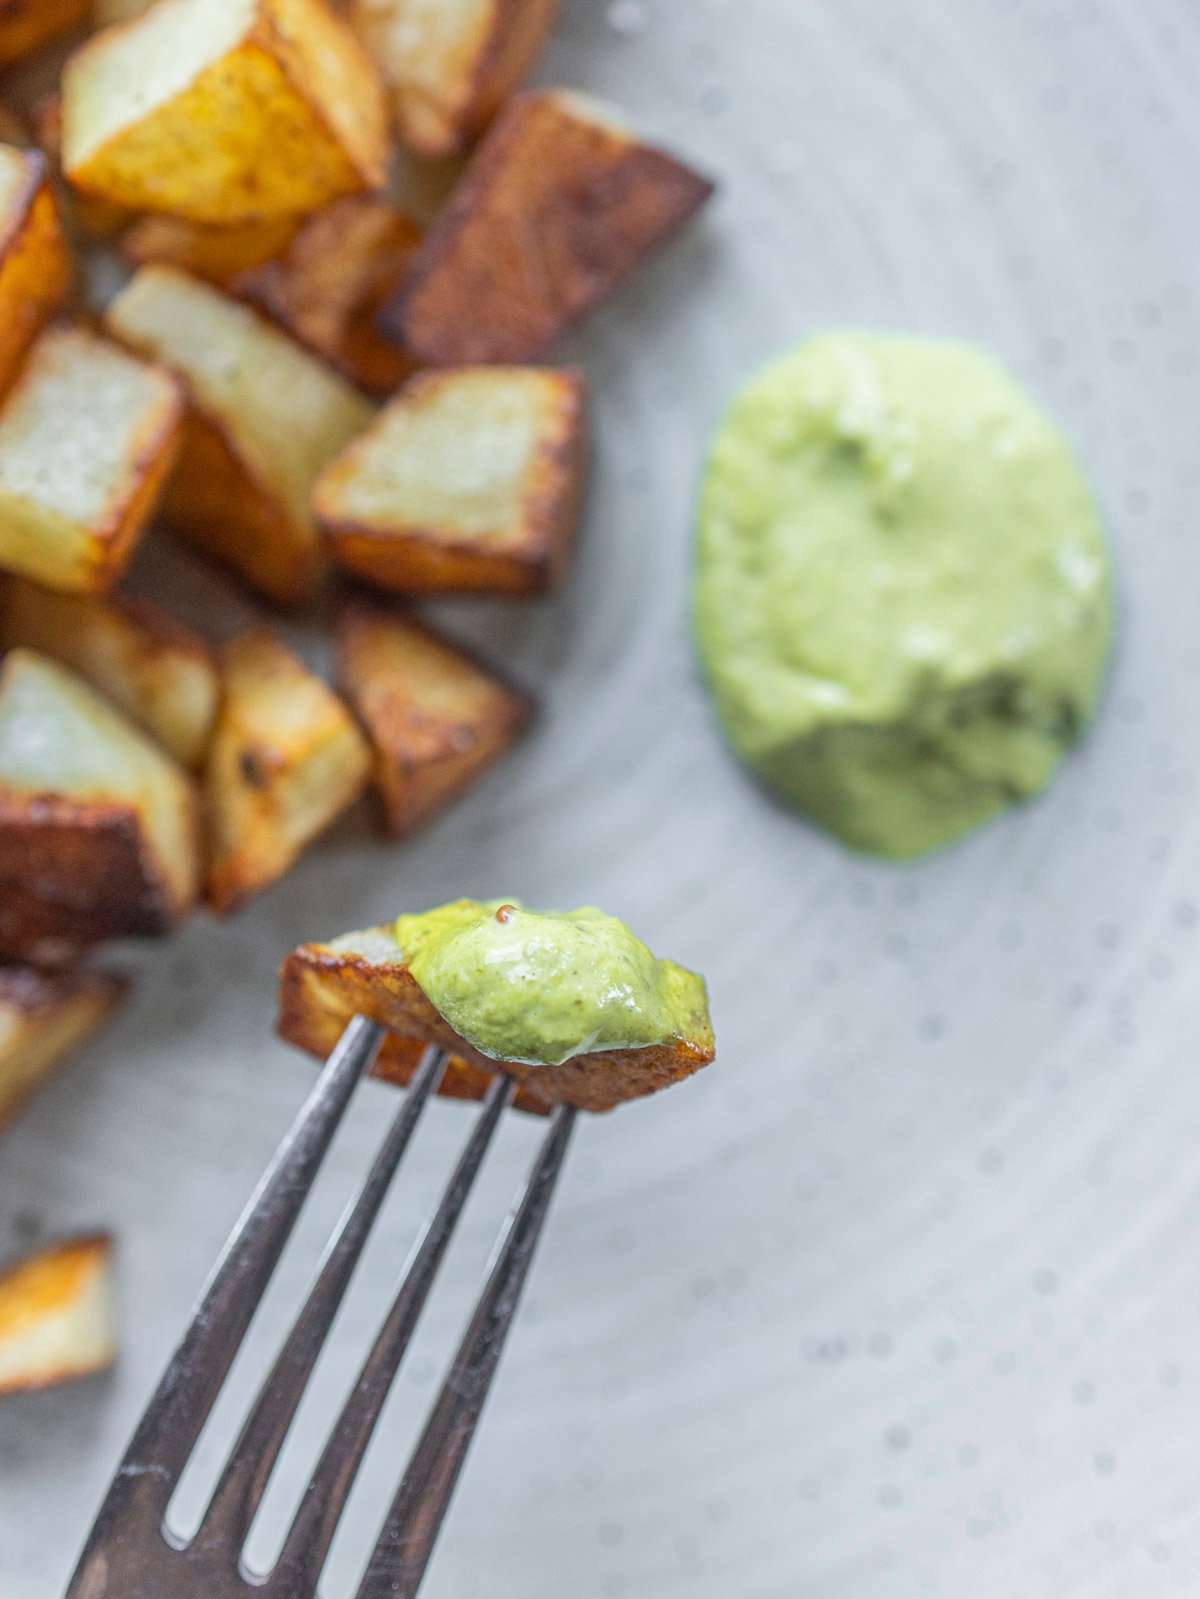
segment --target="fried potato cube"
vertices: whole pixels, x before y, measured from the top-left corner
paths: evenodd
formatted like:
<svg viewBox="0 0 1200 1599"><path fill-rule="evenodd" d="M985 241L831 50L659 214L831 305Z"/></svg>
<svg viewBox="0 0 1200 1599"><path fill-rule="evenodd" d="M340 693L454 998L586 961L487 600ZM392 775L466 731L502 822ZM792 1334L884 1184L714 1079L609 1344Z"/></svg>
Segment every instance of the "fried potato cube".
<svg viewBox="0 0 1200 1599"><path fill-rule="evenodd" d="M223 650L224 696L207 764L205 783L209 817L208 904L218 915L228 913L281 876L308 844L353 803L365 787L370 772L370 750L343 702L270 632L262 628L235 638Z"/></svg>
<svg viewBox="0 0 1200 1599"><path fill-rule="evenodd" d="M104 598L61 594L14 577L0 588L0 649L27 648L57 661L90 682L142 729L152 735L184 767L197 767L205 754L216 715L220 686L214 651L201 636L153 604L121 597Z"/></svg>
<svg viewBox="0 0 1200 1599"><path fill-rule="evenodd" d="M72 270L44 155L38 151L0 143L0 390L7 389L28 349L51 316L64 302L71 286Z"/></svg>
<svg viewBox="0 0 1200 1599"><path fill-rule="evenodd" d="M116 1356L111 1269L113 1245L107 1234L64 1241L14 1263L0 1273L0 1397L41 1390L101 1373L113 1365Z"/></svg>
<svg viewBox="0 0 1200 1599"><path fill-rule="evenodd" d="M342 194L380 188L386 182L388 154L386 101L376 69L350 30L321 0L162 0L144 13L97 35L72 56L64 72L64 169L71 183L112 203L206 223L230 223L309 211Z"/></svg>
<svg viewBox="0 0 1200 1599"><path fill-rule="evenodd" d="M0 1129L6 1126L59 1065L107 1021L128 993L128 981L114 975L91 972L45 972L29 966L0 966Z"/></svg>
<svg viewBox="0 0 1200 1599"><path fill-rule="evenodd" d="M320 476L313 501L335 562L381 586L406 593L469 593L532 594L553 588L565 574L580 512L586 470L585 381L577 370L485 367L416 374L376 419Z"/></svg>
<svg viewBox="0 0 1200 1599"><path fill-rule="evenodd" d="M705 203L714 186L675 158L642 142L596 102L571 91L524 92L513 99L479 148L444 213L432 229L402 289L382 315L385 330L429 363L443 365L526 361L539 355L590 309L611 295Z"/></svg>
<svg viewBox="0 0 1200 1599"><path fill-rule="evenodd" d="M40 967L59 968L74 963L95 946L113 938L111 915L100 905L83 906L74 902L64 903L41 895L20 878L0 877L0 961L32 963Z"/></svg>
<svg viewBox="0 0 1200 1599"><path fill-rule="evenodd" d="M381 1010L378 966L395 960L396 948L389 929L377 929L337 938L329 944L307 944L292 952L281 965L278 1032L288 1042L322 1060L328 1057L350 1019L357 1013L377 1017ZM372 1074L401 1087L409 1082L427 1045L421 1038L389 1031L385 1036ZM489 1071L460 1058L451 1058L439 1084L441 1096L472 1101L483 1100L494 1082L494 1070ZM520 1087L515 1102L516 1107L532 1114L548 1115L553 1104L532 1088Z"/></svg>
<svg viewBox="0 0 1200 1599"><path fill-rule="evenodd" d="M354 0L350 15L392 89L393 123L406 146L421 155L435 157L462 151L475 142L507 98L527 74L547 40L558 9L557 0Z"/></svg>
<svg viewBox="0 0 1200 1599"><path fill-rule="evenodd" d="M315 1053L328 1053L316 1045L337 1036L354 1014L364 1015L397 1037L387 1040L375 1072L393 1081L407 1082L422 1046L433 1044L451 1051L457 1070L453 1088L442 1088L458 1097L479 1098L499 1066L457 1034L429 1001L409 971L391 926L346 935L329 943L308 943L291 952L281 967L279 1032L285 1039ZM705 1020L695 1038L676 1037L660 1045L597 1051L571 1058L558 1067L505 1061L502 1069L518 1080L526 1108L543 1110L558 1102L601 1113L692 1075L715 1057L711 1029Z"/></svg>
<svg viewBox="0 0 1200 1599"><path fill-rule="evenodd" d="M148 10L155 0L94 0L93 9L93 22L97 28L106 28L118 23L128 21Z"/></svg>
<svg viewBox="0 0 1200 1599"><path fill-rule="evenodd" d="M338 375L250 309L189 276L167 267L148 267L141 270L107 309L107 326L122 342L162 362L182 380L190 399L178 465L168 485L164 505L166 518L199 548L230 567L267 596L285 605L302 602L313 594L323 572L324 554L312 515L311 497L320 470L371 420L375 408Z"/></svg>
<svg viewBox="0 0 1200 1599"><path fill-rule="evenodd" d="M93 592L106 590L123 570L156 504L176 456L183 408L179 387L168 374L84 329L52 328L41 336L0 409L0 566L62 591Z"/></svg>
<svg viewBox="0 0 1200 1599"><path fill-rule="evenodd" d="M36 143L50 161L56 182L58 207L70 232L95 240L109 240L131 224L136 214L129 210L83 194L68 185L62 173L62 132L63 110L61 93L51 93L38 99L32 108L31 115Z"/></svg>
<svg viewBox="0 0 1200 1599"><path fill-rule="evenodd" d="M225 286L241 275L265 264L286 248L303 221L295 217L272 218L229 225L203 225L153 213L139 218L124 232L119 245L120 254L135 267L153 264L173 266L218 286Z"/></svg>
<svg viewBox="0 0 1200 1599"><path fill-rule="evenodd" d="M0 67L4 67L52 43L84 25L91 16L91 0L0 0Z"/></svg>
<svg viewBox="0 0 1200 1599"><path fill-rule="evenodd" d="M526 725L534 707L530 698L482 667L473 658L397 608L356 597L342 604L336 622L337 684L366 729L374 753L374 779L381 798L387 832L397 837L407 834L444 808L505 752Z"/></svg>
<svg viewBox="0 0 1200 1599"><path fill-rule="evenodd" d="M109 936L162 934L184 921L197 899L200 873L197 801L192 783L173 761L77 676L34 652L14 649L0 666L0 899L14 882L57 917L64 936L69 938L76 913L91 932L106 927Z"/></svg>
<svg viewBox="0 0 1200 1599"><path fill-rule="evenodd" d="M354 196L339 201L313 215L277 257L230 280L231 292L257 306L299 342L331 363L364 389L390 394L417 368L413 356L378 332L374 321L379 310L404 281L423 234L416 224L388 201L375 197Z"/></svg>

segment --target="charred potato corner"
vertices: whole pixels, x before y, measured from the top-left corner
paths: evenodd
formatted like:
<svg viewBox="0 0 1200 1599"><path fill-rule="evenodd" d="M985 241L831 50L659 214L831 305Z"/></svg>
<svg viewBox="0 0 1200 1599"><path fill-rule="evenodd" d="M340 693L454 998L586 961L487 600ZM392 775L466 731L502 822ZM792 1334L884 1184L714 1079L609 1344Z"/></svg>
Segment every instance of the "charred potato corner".
<svg viewBox="0 0 1200 1599"><path fill-rule="evenodd" d="M419 614L422 597L450 594L528 603L568 581L587 485L587 375L553 361L557 339L657 253L709 197L711 183L575 90L524 87L556 21L556 0L0 0L0 374L0 1136L33 1094L118 1009L127 981L95 964L109 940L166 938L196 914L229 915L266 891L368 790L380 849L397 849L480 781L499 782L535 712L534 686L509 679L502 629L480 658ZM0 1281L0 1391L35 1387L101 1368L111 1357L106 1240L85 1239L16 1265ZM372 996L404 1024L384 1047L382 1071L401 1082L437 1028L383 932L296 952L285 970L283 1034L308 1051L327 1052L346 1016ZM523 1082L516 1103L543 1113L560 1097L599 1109L693 1069L701 1057L675 1043L589 1091L575 1069ZM219 568L242 602L196 620L172 556L151 603L136 558L140 546L175 539ZM464 1044L441 1090L477 1099L492 1080L485 1056ZM47 1291L45 1326L21 1320L32 1290Z"/></svg>

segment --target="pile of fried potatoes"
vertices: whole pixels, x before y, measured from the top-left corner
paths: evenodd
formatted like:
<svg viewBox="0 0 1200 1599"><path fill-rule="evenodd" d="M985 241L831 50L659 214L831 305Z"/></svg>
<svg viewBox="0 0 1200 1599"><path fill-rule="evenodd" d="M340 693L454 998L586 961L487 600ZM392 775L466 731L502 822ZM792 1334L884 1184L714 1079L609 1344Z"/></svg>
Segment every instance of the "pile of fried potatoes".
<svg viewBox="0 0 1200 1599"><path fill-rule="evenodd" d="M414 614L420 595L539 596L567 574L586 481L586 380L579 369L549 364L556 341L683 227L712 193L709 181L636 135L613 109L572 90L523 88L555 22L553 0L0 0L0 1127L123 999L124 980L77 963L108 939L168 935L201 907L224 916L270 886L370 786L392 840L427 822L515 741L534 709L530 697ZM23 1264L0 1283L0 1392L95 1370L111 1356L102 1303L109 1244L85 1239ZM121 587L140 541L173 535L218 564L261 605L258 624L217 642ZM331 687L285 643L272 621L282 609L330 628L337 669ZM19 1286L41 1283L42 1323Z"/></svg>

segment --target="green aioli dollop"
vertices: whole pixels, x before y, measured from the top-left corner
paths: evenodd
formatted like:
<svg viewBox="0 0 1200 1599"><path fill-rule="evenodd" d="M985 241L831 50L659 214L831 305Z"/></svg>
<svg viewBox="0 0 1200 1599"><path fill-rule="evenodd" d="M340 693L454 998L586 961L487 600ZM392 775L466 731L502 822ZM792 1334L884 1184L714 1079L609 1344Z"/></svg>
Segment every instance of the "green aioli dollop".
<svg viewBox="0 0 1200 1599"><path fill-rule="evenodd" d="M657 959L624 923L590 906L566 912L528 910L516 900L463 900L424 913L399 916L394 934L412 976L435 1008L466 1041L491 1058L552 1066L591 1051L652 1046L677 1037L711 1042L704 979L668 961Z"/></svg>
<svg viewBox="0 0 1200 1599"><path fill-rule="evenodd" d="M852 846L891 858L912 858L956 839L1008 805L1040 791L1092 716L1102 684L1113 622L1109 555L1093 496L1063 435L992 358L971 346L945 341L846 331L819 336L771 364L736 397L714 441L701 496L694 598L694 632L722 724L735 751L772 789Z"/></svg>

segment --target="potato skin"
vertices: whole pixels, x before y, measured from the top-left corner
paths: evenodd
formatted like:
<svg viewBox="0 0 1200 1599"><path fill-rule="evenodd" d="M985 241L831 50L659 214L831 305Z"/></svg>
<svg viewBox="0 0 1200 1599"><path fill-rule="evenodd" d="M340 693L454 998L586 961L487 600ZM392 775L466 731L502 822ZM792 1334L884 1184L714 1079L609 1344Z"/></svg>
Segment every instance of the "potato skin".
<svg viewBox="0 0 1200 1599"><path fill-rule="evenodd" d="M0 67L6 67L88 23L91 12L91 0L0 0Z"/></svg>
<svg viewBox="0 0 1200 1599"><path fill-rule="evenodd" d="M64 303L72 286L73 272L51 182L49 163L40 151L26 150L21 153L25 168L24 181L7 217L0 218L0 394L10 385L26 352L49 319Z"/></svg>
<svg viewBox="0 0 1200 1599"><path fill-rule="evenodd" d="M669 155L578 111L573 96L555 91L527 91L514 97L488 134L417 257L402 289L380 315L384 330L432 365L522 362L538 358L590 309L616 292L648 256L675 234L711 196L714 184Z"/></svg>
<svg viewBox="0 0 1200 1599"><path fill-rule="evenodd" d="M482 666L472 656L400 608L355 595L340 604L335 621L338 686L358 716L373 746L375 784L382 802L386 830L391 837L401 838L431 819L470 786L520 735L534 711L532 699Z"/></svg>
<svg viewBox="0 0 1200 1599"><path fill-rule="evenodd" d="M589 1053L554 1067L505 1062L502 1067L459 1036L430 1003L400 958L382 962L320 944L306 944L293 951L281 968L279 1032L287 1039L317 1054L331 1032L335 1038L354 1013L364 1015L399 1037L390 1062L381 1059L376 1074L406 1082L420 1045L432 1043L448 1050L456 1061L490 1079L501 1070L516 1078L524 1109L543 1109L562 1102L592 1112L606 1112L627 1100L645 1096L693 1074L715 1058L711 1042L706 1045L676 1037L663 1045ZM481 1097L466 1090L470 1080L457 1076L464 1097Z"/></svg>

